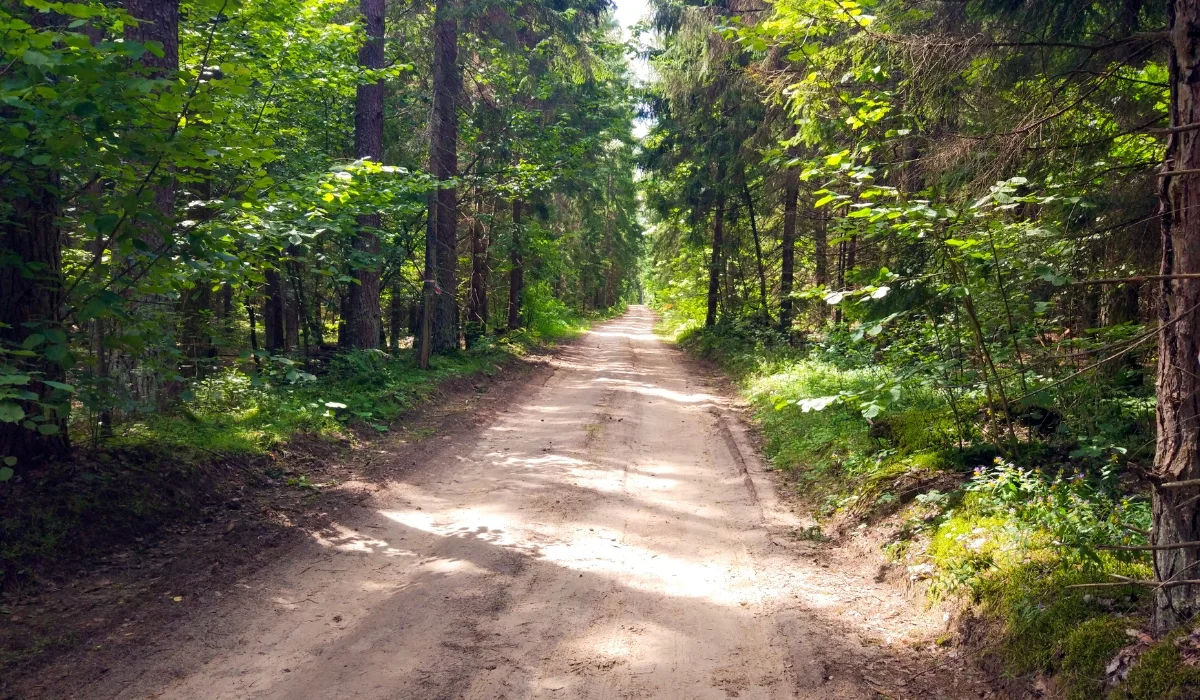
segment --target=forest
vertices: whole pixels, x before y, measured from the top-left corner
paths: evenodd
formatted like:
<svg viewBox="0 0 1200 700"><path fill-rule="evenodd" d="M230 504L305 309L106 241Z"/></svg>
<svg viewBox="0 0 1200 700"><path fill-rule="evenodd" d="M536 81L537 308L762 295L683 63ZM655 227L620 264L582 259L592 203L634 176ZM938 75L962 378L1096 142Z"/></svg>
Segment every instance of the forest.
<svg viewBox="0 0 1200 700"><path fill-rule="evenodd" d="M643 301L658 313L657 332L728 373L751 404L767 459L822 523L808 538L872 527L888 532L882 554L935 601L960 600L980 626L963 634L1009 677L1050 678L1061 697L1200 697L1200 374L1190 368L1200 350L1200 0L650 0L647 16L626 36L606 0L412 1L359 0L11 0L0 5L4 57L0 86L0 591L42 581L38 568L180 516L174 484L200 461L259 458L304 436L353 441L388 432L449 379L478 376Z"/></svg>
<svg viewBox="0 0 1200 700"><path fill-rule="evenodd" d="M1195 619L1198 505L1196 332L1197 168L1196 43L1200 6L1187 0L1037 1L781 0L769 3L654 3L646 49L656 73L644 99L655 119L640 154L649 239L646 283L669 331L734 374L757 407L769 455L829 517L874 522L890 515L903 521L886 550L939 595L964 591L1002 625L997 653L1014 673L1058 672L1070 697L1100 697L1132 672L1117 697L1196 697L1195 681L1150 680L1148 667L1191 656L1189 641L1157 648L1142 667L1117 662L1130 618L1142 616L1155 634L1165 634Z"/></svg>
<svg viewBox="0 0 1200 700"><path fill-rule="evenodd" d="M509 331L552 332L572 314L612 308L632 289L641 236L634 219L632 99L620 36L611 33L603 3L403 6L382 2L132 2L126 3L17 2L4 6L3 267L0 271L0 376L0 479L9 480L34 463L66 456L70 447L127 435L156 417L197 401L237 403L242 388L291 387L299 391L329 371L415 352L419 366ZM319 422L327 406L317 406L308 419Z"/></svg>

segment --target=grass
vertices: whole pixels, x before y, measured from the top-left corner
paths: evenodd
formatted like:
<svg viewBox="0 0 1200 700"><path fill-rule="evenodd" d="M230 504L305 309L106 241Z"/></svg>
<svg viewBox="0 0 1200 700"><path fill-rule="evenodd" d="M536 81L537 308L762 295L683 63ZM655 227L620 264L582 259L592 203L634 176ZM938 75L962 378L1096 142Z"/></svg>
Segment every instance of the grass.
<svg viewBox="0 0 1200 700"><path fill-rule="evenodd" d="M1020 465L997 458L997 451L969 436L961 443L950 410L937 394L915 381L902 381L868 354L788 347L775 333L734 326L706 332L695 322L695 310L682 305L665 310L658 332L675 337L686 350L718 363L753 403L772 468L788 471L791 482L813 502L819 517L864 520L893 512L902 526L886 553L931 577L930 595L961 597L987 625L986 651L1011 675L1049 674L1055 678L1057 692L1067 698L1200 698L1200 671L1182 663L1179 650L1166 639L1149 648L1118 687L1107 685L1106 668L1117 652L1134 642L1126 630L1145 628L1150 595L1141 587L1070 589L1075 584L1109 582L1114 574L1139 579L1153 577L1147 555L1118 556L1095 548L1096 544L1139 541L1120 525L1150 529L1147 500L1123 494L1112 464L1066 460L1051 446L1037 443L1026 448ZM1141 402L1126 411L1131 417L1145 417ZM1054 466L1045 473L1036 467L1040 460ZM960 405L969 415L979 409Z"/></svg>

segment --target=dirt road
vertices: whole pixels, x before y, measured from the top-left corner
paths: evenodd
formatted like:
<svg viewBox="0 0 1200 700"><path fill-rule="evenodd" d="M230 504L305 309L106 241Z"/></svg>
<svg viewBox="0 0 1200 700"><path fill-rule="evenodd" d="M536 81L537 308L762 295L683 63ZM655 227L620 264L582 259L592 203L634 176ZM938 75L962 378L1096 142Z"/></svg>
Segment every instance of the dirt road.
<svg viewBox="0 0 1200 700"><path fill-rule="evenodd" d="M893 587L873 582L872 562L785 534L801 524L780 504L735 414L683 356L651 334L652 313L636 306L624 317L601 326L561 353L543 383L524 388L486 428L438 447L437 458L375 492L367 515L312 535L315 543L304 556L275 565L223 592L211 609L161 640L146 658L130 659L79 697L202 699L649 698L774 698L977 697L985 694L962 662L912 652L912 642L932 638L941 622Z"/></svg>

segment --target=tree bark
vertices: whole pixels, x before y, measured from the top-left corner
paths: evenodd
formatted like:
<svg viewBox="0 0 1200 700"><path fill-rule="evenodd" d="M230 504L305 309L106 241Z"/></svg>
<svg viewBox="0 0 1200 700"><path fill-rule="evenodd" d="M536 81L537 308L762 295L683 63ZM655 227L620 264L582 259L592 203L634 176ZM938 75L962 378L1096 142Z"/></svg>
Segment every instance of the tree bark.
<svg viewBox="0 0 1200 700"><path fill-rule="evenodd" d="M510 251L510 261L508 319L508 330L515 330L521 326L521 300L523 288L523 276L524 270L521 246L522 206L521 200L514 200L512 204L512 216L513 230Z"/></svg>
<svg viewBox="0 0 1200 700"><path fill-rule="evenodd" d="M750 222L755 251L756 269L758 278L761 313L769 320L769 308L767 299L766 276L765 267L763 259L761 242L754 210L754 200L743 171L743 192Z"/></svg>
<svg viewBox="0 0 1200 700"><path fill-rule="evenodd" d="M281 276L277 269L269 269L265 271L266 287L266 294L263 317L265 349L273 353L284 351L286 345L285 316L285 304L284 291Z"/></svg>
<svg viewBox="0 0 1200 700"><path fill-rule="evenodd" d="M9 179L7 193L11 208L7 217L0 221L0 308L0 346L18 350L30 335L40 334L57 346L63 346L51 336L61 334L59 312L63 300L57 178L51 173L34 171L26 183L15 185ZM20 464L64 457L70 448L65 422L69 405L65 400L45 411L42 407L55 401L55 390L43 381L63 382L64 372L60 364L47 357L47 343L33 347L34 357L4 356L18 371L31 377L26 389L38 395L37 401L11 400L27 417L48 416L41 425L57 426L57 432L47 435L29 427L9 409L5 415L16 420L0 422L0 457L15 457Z"/></svg>
<svg viewBox="0 0 1200 700"><path fill-rule="evenodd" d="M828 250L827 227L827 218L823 216L813 216L814 265L814 283L819 286L825 286L829 283L828 270Z"/></svg>
<svg viewBox="0 0 1200 700"><path fill-rule="evenodd" d="M1200 479L1200 370L1196 367L1200 351L1200 279L1163 279L1161 293L1157 390L1157 437L1154 474L1164 482ZM1167 0L1168 33L1171 38L1168 61L1170 84L1170 127L1200 124L1200 81L1196 80L1200 64L1200 0ZM1170 275L1200 272L1200 179L1189 175L1160 178L1160 202L1162 251L1161 274ZM1154 490L1152 545L1169 545L1200 540L1200 504L1196 498L1196 487ZM1194 618L1200 611L1200 585L1182 585L1155 589L1154 629L1162 633ZM1154 553L1155 577L1160 581L1194 578L1200 564L1200 547L1159 550ZM1200 131L1190 130L1169 134L1163 171L1200 170Z"/></svg>
<svg viewBox="0 0 1200 700"><path fill-rule="evenodd" d="M780 299L780 329L786 333L790 333L793 323L793 301L791 297L794 285L794 267L797 209L799 190L799 174L796 168L788 168L785 176L784 197L784 213L782 237Z"/></svg>
<svg viewBox="0 0 1200 700"><path fill-rule="evenodd" d="M160 57L147 50L137 61L148 70L149 77L156 78L169 77L179 70L179 0L125 0L125 10L139 22L135 25L127 25L124 30L124 40L145 45L154 42L161 44L163 56ZM172 216L175 200L175 182L170 168L159 165L156 171L154 192L156 208L164 219L158 222L157 230L142 237L152 250L157 250L161 245L169 226L173 225Z"/></svg>
<svg viewBox="0 0 1200 700"><path fill-rule="evenodd" d="M468 308L468 321L486 327L487 320L487 276L488 238L481 220L476 216L472 223L471 232L472 256L472 268L469 303Z"/></svg>
<svg viewBox="0 0 1200 700"><path fill-rule="evenodd" d="M398 354L402 329L406 329L407 318L402 300L402 291L400 282L396 280L391 287L391 295L389 309L389 328L390 332L389 347L393 354Z"/></svg>
<svg viewBox="0 0 1200 700"><path fill-rule="evenodd" d="M361 349L378 348L381 330L380 277L375 257L379 254L378 232L382 223L379 212L357 217L358 230L355 237L354 249L361 259L353 274L356 281L349 286L348 295L347 341L350 347ZM384 105L384 81L380 79L370 83L361 84L357 87L355 117L355 149L357 158L382 164L383 156ZM385 25L385 0L360 0L360 10L363 16L367 38L359 51L358 60L360 66L366 69L381 69L385 67L384 37Z"/></svg>
<svg viewBox="0 0 1200 700"><path fill-rule="evenodd" d="M430 314L429 351L436 353L448 353L458 348L456 323L457 201L455 186L443 184L457 176L458 103L461 90L461 80L458 63L456 4L451 0L436 0L433 45L433 112L430 127L430 170L439 183L430 212L432 236L426 245L433 248L436 272L433 302L434 313Z"/></svg>
<svg viewBox="0 0 1200 700"><path fill-rule="evenodd" d="M723 188L724 172L724 164L720 163L717 167L717 198L712 231L712 251L710 264L706 319L705 326L711 328L716 324L718 304L720 293L720 278L723 267L723 245L725 198Z"/></svg>

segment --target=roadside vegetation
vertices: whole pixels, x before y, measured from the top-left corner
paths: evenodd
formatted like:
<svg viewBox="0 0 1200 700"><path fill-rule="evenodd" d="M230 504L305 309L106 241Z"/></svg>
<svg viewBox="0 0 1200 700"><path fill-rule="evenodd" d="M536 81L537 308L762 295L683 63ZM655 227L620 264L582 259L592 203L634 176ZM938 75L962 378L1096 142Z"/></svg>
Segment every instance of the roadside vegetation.
<svg viewBox="0 0 1200 700"><path fill-rule="evenodd" d="M634 295L641 240L633 175L635 103L621 37L604 3L481 5L449 0L417 5L368 0L52 2L21 0L0 7L4 60L0 75L0 459L0 593L31 593L76 570L66 563L201 516L199 504L217 492L264 480L309 489L305 475L272 476L268 463L276 450L357 440L386 431L446 381L488 373L534 346L566 337Z"/></svg>
<svg viewBox="0 0 1200 700"><path fill-rule="evenodd" d="M1183 198L1197 185L1182 175L1200 155L1195 126L1179 109L1189 99L1172 35L1200 29L1200 7L1192 2L924 2L800 0L748 8L658 2L644 41L655 73L648 100L655 118L642 155L651 249L644 282L667 335L728 371L755 404L769 456L831 529L882 525L891 536L884 553L934 597L961 600L970 610L960 636L997 674L1071 698L1182 698L1199 696L1195 616L1200 607L1196 522L1200 472L1191 457L1196 440L1191 330L1200 319L1200 262L1184 253L1200 241L1200 226Z"/></svg>

